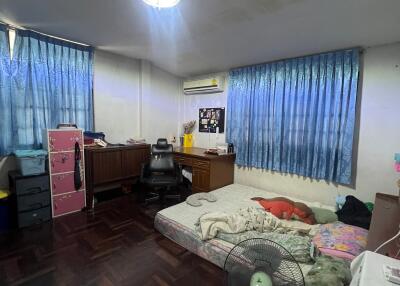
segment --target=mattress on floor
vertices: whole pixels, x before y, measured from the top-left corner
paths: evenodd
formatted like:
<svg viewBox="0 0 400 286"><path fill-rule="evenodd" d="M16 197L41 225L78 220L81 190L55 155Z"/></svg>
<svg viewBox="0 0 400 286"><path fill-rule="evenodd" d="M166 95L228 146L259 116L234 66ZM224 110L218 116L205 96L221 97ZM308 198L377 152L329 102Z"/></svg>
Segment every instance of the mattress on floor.
<svg viewBox="0 0 400 286"><path fill-rule="evenodd" d="M195 231L195 224L201 215L208 212L221 211L229 213L235 212L241 208L252 207L260 207L260 205L256 202L249 199L253 197L261 197L270 198L282 195L250 187L237 184L234 184L218 189L212 192L217 198L217 202L212 203L205 201L201 201L203 205L199 207L193 207L184 202L158 212L155 218L155 228L162 234L183 247L218 266L223 268L226 257L234 245L230 243L217 239L213 239L208 241L202 241ZM303 202L310 206L320 207L335 210L330 206L326 206L316 202L308 202L286 196L284 196L295 201ZM302 265L303 273L307 273L310 267L309 265Z"/></svg>

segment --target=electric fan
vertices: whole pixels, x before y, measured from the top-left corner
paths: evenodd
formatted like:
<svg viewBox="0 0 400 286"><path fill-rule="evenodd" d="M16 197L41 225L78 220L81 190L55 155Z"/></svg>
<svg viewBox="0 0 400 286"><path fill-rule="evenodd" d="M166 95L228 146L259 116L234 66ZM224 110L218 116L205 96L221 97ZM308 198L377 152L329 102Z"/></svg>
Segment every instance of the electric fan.
<svg viewBox="0 0 400 286"><path fill-rule="evenodd" d="M305 286L304 278L300 267L291 254L284 248L271 240L259 238L254 238L243 241L236 245L230 252L227 257L224 266L224 270L228 273L226 278L228 286Z"/></svg>

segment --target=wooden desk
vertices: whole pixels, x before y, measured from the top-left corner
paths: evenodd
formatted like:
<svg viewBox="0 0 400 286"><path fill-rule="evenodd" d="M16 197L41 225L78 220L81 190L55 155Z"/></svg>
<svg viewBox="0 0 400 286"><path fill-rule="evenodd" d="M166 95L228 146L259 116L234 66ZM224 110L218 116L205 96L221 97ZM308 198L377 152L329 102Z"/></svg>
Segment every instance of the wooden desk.
<svg viewBox="0 0 400 286"><path fill-rule="evenodd" d="M379 246L386 241L391 238L399 231L400 217L400 209L399 198L396 196L380 193L376 194L375 204L372 217L370 228L368 235L367 246L367 250L373 251ZM400 238L397 238L397 240L390 243L379 251L381 253L393 257L395 256L400 246Z"/></svg>
<svg viewBox="0 0 400 286"><path fill-rule="evenodd" d="M101 187L118 183L132 182L140 176L142 163L148 162L150 157L150 145L146 144L142 144L138 145L113 147L85 147L85 164L86 180L87 208L92 208L93 202L93 195L96 187L103 186Z"/></svg>
<svg viewBox="0 0 400 286"><path fill-rule="evenodd" d="M175 161L183 166L188 166L192 167L192 172L193 176L192 183L192 192L208 192L233 183L234 179L234 163L236 155L235 154L213 155L206 154L203 152L207 149L192 147L190 148L177 148L174 152L174 157Z"/></svg>

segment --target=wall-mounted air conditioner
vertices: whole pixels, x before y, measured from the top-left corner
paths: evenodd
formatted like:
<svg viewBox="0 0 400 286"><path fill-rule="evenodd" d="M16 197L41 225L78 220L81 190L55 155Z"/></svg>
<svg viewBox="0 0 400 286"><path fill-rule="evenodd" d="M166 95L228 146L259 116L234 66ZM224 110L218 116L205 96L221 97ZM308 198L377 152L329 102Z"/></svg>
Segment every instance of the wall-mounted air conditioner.
<svg viewBox="0 0 400 286"><path fill-rule="evenodd" d="M185 81L183 85L184 93L188 95L192 94L196 94L215 93L222 92L224 91L225 79L223 76L215 76L217 77L212 77L204 79L195 80L191 80Z"/></svg>

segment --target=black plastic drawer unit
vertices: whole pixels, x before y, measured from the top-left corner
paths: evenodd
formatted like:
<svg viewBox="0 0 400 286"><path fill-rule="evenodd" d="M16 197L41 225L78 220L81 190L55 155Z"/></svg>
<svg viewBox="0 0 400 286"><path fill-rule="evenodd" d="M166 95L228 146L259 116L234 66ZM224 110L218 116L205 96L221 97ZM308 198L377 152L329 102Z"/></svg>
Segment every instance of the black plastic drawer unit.
<svg viewBox="0 0 400 286"><path fill-rule="evenodd" d="M16 177L15 184L15 189L16 193L18 196L23 195L32 195L45 191L49 191L49 176L46 174L42 175L32 176L22 176Z"/></svg>
<svg viewBox="0 0 400 286"><path fill-rule="evenodd" d="M51 211L50 206L46 206L48 207L41 208L31 211L23 212L19 212L18 215L18 224L20 228L40 224L44 222L49 221L51 218Z"/></svg>
<svg viewBox="0 0 400 286"><path fill-rule="evenodd" d="M30 195L25 195L17 196L17 200L18 210L19 212L36 210L50 205L50 199L49 190L45 191L43 191Z"/></svg>
<svg viewBox="0 0 400 286"><path fill-rule="evenodd" d="M18 172L12 171L9 173L10 189L16 195L18 227L26 227L43 223L51 219L51 201L49 179L48 174L44 174L31 176L21 176Z"/></svg>

